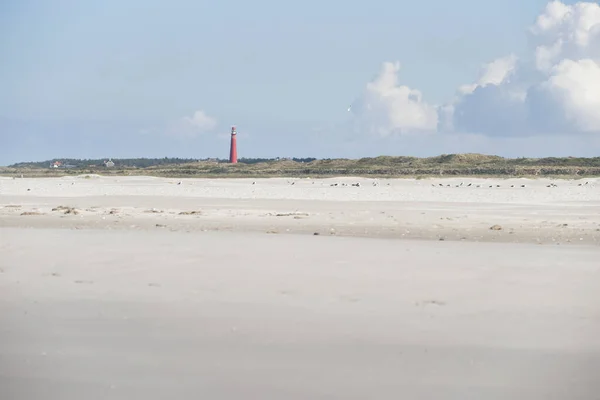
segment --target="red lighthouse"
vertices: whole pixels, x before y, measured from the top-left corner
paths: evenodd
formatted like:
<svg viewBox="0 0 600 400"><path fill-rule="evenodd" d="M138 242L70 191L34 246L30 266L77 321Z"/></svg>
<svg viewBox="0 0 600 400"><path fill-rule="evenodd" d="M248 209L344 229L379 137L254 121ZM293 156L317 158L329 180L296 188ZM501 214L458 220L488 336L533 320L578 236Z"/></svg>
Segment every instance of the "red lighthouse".
<svg viewBox="0 0 600 400"><path fill-rule="evenodd" d="M235 127L232 127L231 132L230 154L230 155L229 159L230 163L235 164L237 163L237 143L236 138L237 134L236 129Z"/></svg>

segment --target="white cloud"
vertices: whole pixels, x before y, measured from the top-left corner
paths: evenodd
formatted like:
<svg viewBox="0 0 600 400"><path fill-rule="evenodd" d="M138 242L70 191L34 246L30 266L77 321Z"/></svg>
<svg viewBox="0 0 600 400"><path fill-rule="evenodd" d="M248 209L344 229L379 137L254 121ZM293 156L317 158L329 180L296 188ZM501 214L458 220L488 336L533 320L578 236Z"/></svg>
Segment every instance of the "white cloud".
<svg viewBox="0 0 600 400"><path fill-rule="evenodd" d="M600 10L599 4L581 2L574 5L566 5L558 0L549 3L529 30L535 49L528 57L518 60L513 56L497 60L489 65L493 73L485 74L496 78L488 80L496 87L490 88L479 82L460 91L462 96L454 103L453 125L456 130L493 135L505 135L520 136L553 133L571 134L587 132L600 133L600 118L597 111L600 105Z"/></svg>
<svg viewBox="0 0 600 400"><path fill-rule="evenodd" d="M357 116L363 125L382 134L437 130L443 132L521 137L554 133L561 134L600 133L600 5L590 2L580 2L570 6L559 1L551 1L528 29L532 46L530 53L517 58L514 54L499 58L483 66L479 78L458 88L455 97L442 106L434 107L423 100L420 92L397 84L398 64L385 63L379 77L368 85L360 100L362 106L357 108Z"/></svg>
<svg viewBox="0 0 600 400"><path fill-rule="evenodd" d="M497 59L496 60L484 65L482 74L477 83L464 85L459 88L459 92L462 94L471 94L476 88L491 85L499 85L505 82L515 71L517 61L517 57L513 54L509 55L509 56Z"/></svg>
<svg viewBox="0 0 600 400"><path fill-rule="evenodd" d="M191 127L199 131L209 131L215 128L217 124L216 120L212 117L208 116L204 111L200 110L195 111L192 117L184 117L183 120L186 123Z"/></svg>
<svg viewBox="0 0 600 400"><path fill-rule="evenodd" d="M217 120L214 118L206 114L206 112L202 110L198 110L193 113L192 116L185 116L174 123L168 128L167 133L173 136L190 137L194 137L198 135L212 131L217 127Z"/></svg>
<svg viewBox="0 0 600 400"><path fill-rule="evenodd" d="M526 93L518 79L513 80L518 71L517 66L518 58L512 54L505 57L499 58L483 66L479 79L473 84L461 86L458 91L459 95L452 103L453 113L446 117L452 120L452 128L457 131L471 133L484 133L493 135L520 134L526 120L524 105Z"/></svg>
<svg viewBox="0 0 600 400"><path fill-rule="evenodd" d="M580 61L564 60L553 68L549 79L540 86L548 94L562 112L562 117L580 132L600 132L600 64L587 58Z"/></svg>
<svg viewBox="0 0 600 400"><path fill-rule="evenodd" d="M398 84L398 73L400 69L400 63L385 62L379 74L372 82L368 83L360 99L351 106L351 110L357 118L358 124L379 135L386 136L395 133L402 133L435 131L438 123L438 115L435 107L422 101L422 95L419 91Z"/></svg>
<svg viewBox="0 0 600 400"><path fill-rule="evenodd" d="M557 63L566 58L575 59L600 55L599 41L600 27L600 7L597 3L585 2L580 2L570 6L558 1L552 1L547 6L545 10L537 19L534 25L530 27L530 31L537 45L535 52L536 68L547 72Z"/></svg>

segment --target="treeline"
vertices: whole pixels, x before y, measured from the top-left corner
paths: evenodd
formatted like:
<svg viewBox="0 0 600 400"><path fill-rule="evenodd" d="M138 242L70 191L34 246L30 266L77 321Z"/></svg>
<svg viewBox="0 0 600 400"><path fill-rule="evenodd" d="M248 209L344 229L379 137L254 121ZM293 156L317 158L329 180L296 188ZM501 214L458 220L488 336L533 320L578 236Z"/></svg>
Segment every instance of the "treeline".
<svg viewBox="0 0 600 400"><path fill-rule="evenodd" d="M144 168L168 165L177 165L188 164L205 161L210 161L220 163L228 163L229 159L198 159L176 158L165 157L163 158L134 158L112 159L115 168ZM104 162L110 158L96 159L74 159L66 158L64 159L55 159L37 162L23 162L10 165L9 168L47 168L51 167L57 162L61 163L60 168L79 168L104 167ZM237 162L245 164L255 164L267 162L273 162L289 159L275 158L240 158ZM316 158L290 158L289 160L301 163L308 163L316 160Z"/></svg>
<svg viewBox="0 0 600 400"><path fill-rule="evenodd" d="M8 166L14 168L47 168L52 166L57 162L61 163L61 167L81 168L98 167L104 167L104 162L110 159L109 158L97 159L74 159L67 158L63 159L55 159L37 162L26 162L18 163ZM112 159L116 167L129 167L144 168L153 166L168 165L177 165L197 162L199 160L193 159L173 158L165 157L163 158L134 158Z"/></svg>
<svg viewBox="0 0 600 400"><path fill-rule="evenodd" d="M382 156L370 158L352 159L280 158L240 158L238 165L230 165L226 159L143 158L113 159L114 167L109 168L103 163L108 159L57 159L39 162L14 164L11 168L0 168L0 175L57 176L97 173L119 175L142 175L180 177L224 176L233 177L288 176L454 176L462 175L468 176L600 176L600 157L587 158L579 157L517 158L505 158L491 155L475 154L444 154L439 156L422 158L406 156ZM62 163L60 168L50 168L56 160Z"/></svg>
<svg viewBox="0 0 600 400"><path fill-rule="evenodd" d="M370 158L354 159L317 159L312 157L300 158L241 158L237 160L241 165L256 166L263 163L273 167L291 168L293 163L302 168L302 164L310 164L310 168L337 169L343 168L350 170L368 168L407 168L418 169L422 168L455 167L483 168L538 167L581 167L585 168L600 167L600 157L593 157L589 158L579 157L518 158L505 158L496 156L477 154L445 154L439 156L423 158L404 156L382 156ZM134 158L112 159L115 169L140 168L159 168L163 166L174 166L198 163L207 163L226 164L230 162L226 159L197 159L165 157L161 158ZM105 168L104 162L110 159L55 159L38 162L26 162L14 164L8 168L25 168L36 169L52 167L57 162L61 163L59 168L84 169Z"/></svg>

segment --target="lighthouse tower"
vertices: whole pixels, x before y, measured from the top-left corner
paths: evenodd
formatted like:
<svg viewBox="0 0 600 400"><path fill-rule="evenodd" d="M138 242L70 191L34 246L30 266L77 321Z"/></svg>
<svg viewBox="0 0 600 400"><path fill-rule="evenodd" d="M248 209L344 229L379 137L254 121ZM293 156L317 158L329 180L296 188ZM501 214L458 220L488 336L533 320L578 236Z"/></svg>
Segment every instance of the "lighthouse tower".
<svg viewBox="0 0 600 400"><path fill-rule="evenodd" d="M237 134L236 129L237 128L233 127L231 129L231 136L230 151L230 155L229 159L230 163L235 164L237 163L237 142L236 138Z"/></svg>

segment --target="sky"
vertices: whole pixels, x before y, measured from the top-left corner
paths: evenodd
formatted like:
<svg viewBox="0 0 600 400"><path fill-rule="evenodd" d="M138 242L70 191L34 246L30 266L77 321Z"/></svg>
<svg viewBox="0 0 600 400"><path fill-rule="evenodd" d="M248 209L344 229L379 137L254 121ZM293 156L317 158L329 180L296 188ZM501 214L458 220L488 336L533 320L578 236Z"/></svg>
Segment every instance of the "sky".
<svg viewBox="0 0 600 400"><path fill-rule="evenodd" d="M5 0L0 3L0 164L58 158L182 157L188 158L227 157L230 126L237 126L239 157L362 157L382 155L430 156L445 153L475 152L513 157L570 156L600 156L600 5L591 2L524 0L432 0L425 2L394 0L305 0L293 3L274 0L106 0L99 2L72 0Z"/></svg>

